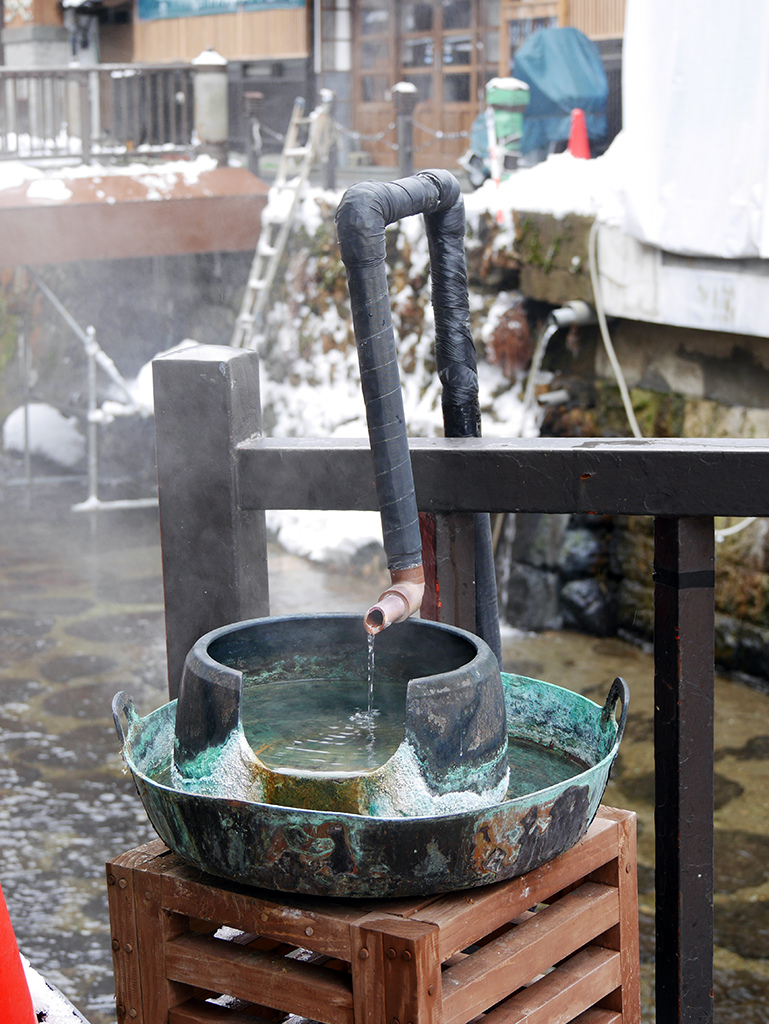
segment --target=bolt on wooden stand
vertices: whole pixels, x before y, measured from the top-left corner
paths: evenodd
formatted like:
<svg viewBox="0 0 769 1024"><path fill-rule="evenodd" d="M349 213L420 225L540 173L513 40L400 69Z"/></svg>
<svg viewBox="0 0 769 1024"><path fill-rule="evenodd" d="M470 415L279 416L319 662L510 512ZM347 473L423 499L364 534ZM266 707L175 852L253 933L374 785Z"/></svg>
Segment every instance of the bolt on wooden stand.
<svg viewBox="0 0 769 1024"><path fill-rule="evenodd" d="M107 864L107 872L118 1024L252 1024L292 1013L329 1024L466 1024L484 1013L484 1024L639 1024L640 1014L635 814L602 806L586 836L572 849L528 874L493 885L439 895L385 900L338 900L290 895L240 886L192 868L157 840L117 857Z"/></svg>

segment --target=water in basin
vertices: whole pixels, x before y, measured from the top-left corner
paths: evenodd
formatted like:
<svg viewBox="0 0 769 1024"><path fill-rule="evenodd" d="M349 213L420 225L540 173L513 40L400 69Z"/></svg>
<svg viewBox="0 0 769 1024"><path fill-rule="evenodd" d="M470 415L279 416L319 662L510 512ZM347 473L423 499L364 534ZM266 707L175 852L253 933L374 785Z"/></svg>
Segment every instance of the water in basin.
<svg viewBox="0 0 769 1024"><path fill-rule="evenodd" d="M403 737L406 681L390 681L376 685L373 690L373 705L369 705L369 686L366 680L311 678L252 685L244 687L242 718L246 739L262 762L273 770L320 771L370 771L385 763L395 752ZM564 781L587 769L587 764L566 752L529 741L510 737L508 748L510 779L507 799L512 799Z"/></svg>
<svg viewBox="0 0 769 1024"><path fill-rule="evenodd" d="M562 750L558 750L524 739L510 737L508 741L508 755L510 770L510 778L506 799L514 799L539 790L565 781L587 770L588 764Z"/></svg>
<svg viewBox="0 0 769 1024"><path fill-rule="evenodd" d="M364 679L343 679L335 680L310 678L243 687L242 720L246 739L263 763L274 770L370 771L383 764L394 754L403 737L406 682L392 681L375 687L370 711L368 682Z"/></svg>

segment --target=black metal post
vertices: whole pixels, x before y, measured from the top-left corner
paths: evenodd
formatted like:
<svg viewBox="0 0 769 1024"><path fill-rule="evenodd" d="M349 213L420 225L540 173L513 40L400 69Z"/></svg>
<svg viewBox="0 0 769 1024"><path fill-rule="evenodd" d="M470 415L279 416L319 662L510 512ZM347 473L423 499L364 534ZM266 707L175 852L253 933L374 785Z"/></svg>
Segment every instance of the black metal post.
<svg viewBox="0 0 769 1024"><path fill-rule="evenodd" d="M393 87L392 93L396 117L396 132L398 151L398 168L400 177L406 177L414 174L413 114L419 97L415 86L410 83L400 82Z"/></svg>
<svg viewBox="0 0 769 1024"><path fill-rule="evenodd" d="M656 1000L658 1024L707 1024L713 1020L713 872L714 598L714 519L705 516L693 518L658 517L655 521L655 712L656 948Z"/></svg>
<svg viewBox="0 0 769 1024"><path fill-rule="evenodd" d="M170 696L175 698L188 649L205 633L224 624L269 614L266 538L263 512L243 510L240 504L234 452L236 444L261 431L258 355L253 351L215 346L200 346L159 357L153 363L157 460Z"/></svg>

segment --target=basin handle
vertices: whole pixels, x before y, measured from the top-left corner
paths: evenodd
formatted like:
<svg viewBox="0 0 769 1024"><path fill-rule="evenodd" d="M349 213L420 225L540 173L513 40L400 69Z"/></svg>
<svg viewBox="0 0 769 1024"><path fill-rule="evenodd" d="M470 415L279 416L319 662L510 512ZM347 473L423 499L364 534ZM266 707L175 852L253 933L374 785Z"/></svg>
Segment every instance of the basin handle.
<svg viewBox="0 0 769 1024"><path fill-rule="evenodd" d="M616 677L611 686L601 714L601 727L605 730L610 720L614 717L617 701L620 700L622 705L620 717L617 728L616 745L619 745L623 735L627 718L630 697L629 688L625 680L620 677Z"/></svg>
<svg viewBox="0 0 769 1024"><path fill-rule="evenodd" d="M137 713L131 696L126 691L121 691L114 696L112 703L112 707L113 719L116 731L121 744L123 746L129 728L140 721L140 717Z"/></svg>

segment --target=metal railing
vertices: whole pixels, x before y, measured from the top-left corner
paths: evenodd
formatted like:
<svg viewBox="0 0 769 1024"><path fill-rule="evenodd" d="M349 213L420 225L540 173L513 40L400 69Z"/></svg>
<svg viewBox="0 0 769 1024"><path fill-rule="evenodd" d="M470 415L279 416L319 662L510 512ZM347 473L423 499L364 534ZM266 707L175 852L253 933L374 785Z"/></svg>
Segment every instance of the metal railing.
<svg viewBox="0 0 769 1024"><path fill-rule="evenodd" d="M103 64L90 67L0 68L0 159L70 159L89 163L96 159L117 159L137 152L142 154L184 152L191 147L194 126L193 69L189 64Z"/></svg>
<svg viewBox="0 0 769 1024"><path fill-rule="evenodd" d="M656 998L658 1022L704 1024L713 1020L714 515L769 515L769 441L666 439L419 439L410 443L419 509L434 514L454 546L445 566L451 588L462 575L464 594L474 595L473 567L461 552L474 550L467 540L474 512L592 513L655 517L655 668ZM257 354L223 347L215 360L210 350L189 350L155 362L156 429L170 689L174 697L186 652L201 635L224 623L270 614L264 509L376 509L376 490L368 441L262 438Z"/></svg>

